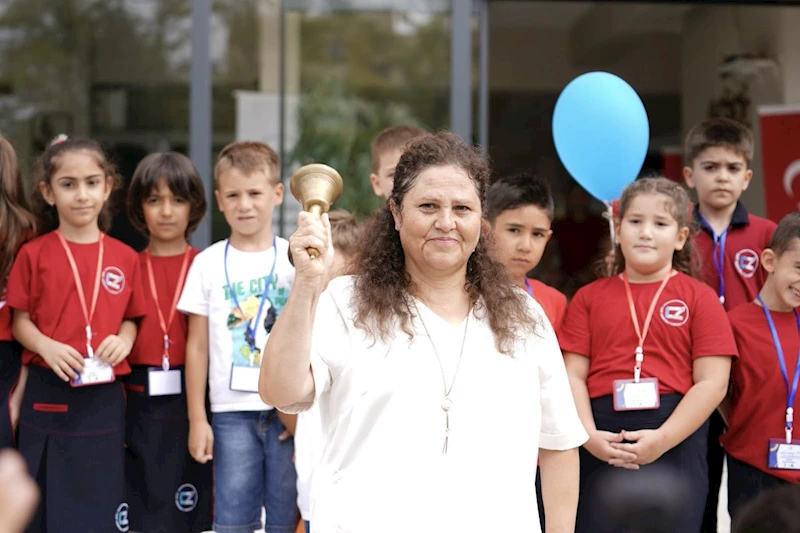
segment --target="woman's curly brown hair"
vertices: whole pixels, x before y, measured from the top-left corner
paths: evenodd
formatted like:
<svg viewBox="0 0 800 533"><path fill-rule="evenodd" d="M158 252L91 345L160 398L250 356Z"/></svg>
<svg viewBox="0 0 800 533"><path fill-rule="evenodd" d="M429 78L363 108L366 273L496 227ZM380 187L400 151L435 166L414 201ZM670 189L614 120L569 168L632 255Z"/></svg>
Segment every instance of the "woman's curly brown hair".
<svg viewBox="0 0 800 533"><path fill-rule="evenodd" d="M392 337L398 324L404 333L413 338L412 317L408 304L409 297L414 291L413 283L406 271L404 252L391 210L393 205L401 213L405 195L415 184L421 172L429 167L451 165L465 170L473 182L483 207L485 192L489 183L489 169L476 150L452 132L441 132L416 139L407 146L395 170L393 190L389 201L367 224L362 235L361 248L354 285L355 325L364 330L373 338L379 338L384 341ZM487 248L488 231L483 224L477 247L467 262L465 288L476 311L486 315L493 332L497 348L501 353L512 354L514 343L522 337L522 333L535 331L538 320L530 315L524 293L514 286L502 265L490 257Z"/></svg>

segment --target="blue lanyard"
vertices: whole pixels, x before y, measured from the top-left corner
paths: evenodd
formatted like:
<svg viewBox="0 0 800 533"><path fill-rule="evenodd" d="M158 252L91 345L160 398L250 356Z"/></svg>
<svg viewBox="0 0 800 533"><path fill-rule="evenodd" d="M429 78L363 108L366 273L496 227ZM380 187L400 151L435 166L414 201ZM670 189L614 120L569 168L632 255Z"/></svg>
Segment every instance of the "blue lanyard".
<svg viewBox="0 0 800 533"><path fill-rule="evenodd" d="M533 290L531 285L529 281L526 276L525 281L526 289L529 295L529 296L533 297Z"/></svg>
<svg viewBox="0 0 800 533"><path fill-rule="evenodd" d="M227 265L228 252L230 245L229 239L226 243L224 255L224 270L228 289L230 294L246 325L246 332L245 339L250 347L252 353L258 351L255 344L256 332L267 296L274 274L277 261L276 237L273 237L272 249L274 253L274 258L270 273L266 280L264 289L257 314L252 322L253 326L248 325L245 314L240 306L236 293L230 282Z"/></svg>
<svg viewBox="0 0 800 533"><path fill-rule="evenodd" d="M727 236L727 229L718 236L704 217L700 215L701 220L711 233L714 242L713 261L719 280L719 291L718 293L720 302L724 305L725 301L724 265L726 240Z"/></svg>
<svg viewBox="0 0 800 533"><path fill-rule="evenodd" d="M756 298L761 305L766 317L778 358L781 371L785 384L787 392L786 427L785 426L787 443L790 443L792 439L793 413L793 407L800 377L800 354L798 354L798 362L796 365L792 382L790 387L786 364L782 348L774 322L768 309L759 294ZM797 322L798 330L800 333L800 316L795 308L793 311Z"/></svg>

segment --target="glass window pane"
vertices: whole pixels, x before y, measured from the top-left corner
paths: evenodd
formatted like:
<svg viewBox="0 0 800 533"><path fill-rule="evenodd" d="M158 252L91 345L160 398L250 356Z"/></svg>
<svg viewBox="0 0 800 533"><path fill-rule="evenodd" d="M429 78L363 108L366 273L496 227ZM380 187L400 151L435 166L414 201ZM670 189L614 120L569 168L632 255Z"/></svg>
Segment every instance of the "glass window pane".
<svg viewBox="0 0 800 533"><path fill-rule="evenodd" d="M12 140L22 163L27 164L42 151L57 133L90 137L102 142L115 160L123 177L128 182L135 167L144 155L154 150L176 150L186 153L188 134L188 78L191 53L190 36L189 0L0 0L0 128ZM110 234L140 248L145 240L131 228L122 209Z"/></svg>
<svg viewBox="0 0 800 533"><path fill-rule="evenodd" d="M345 191L337 206L365 215L381 204L368 183L371 170L370 143L383 128L398 124L413 124L435 130L449 125L450 52L449 0L378 1L374 0L316 0L298 1L228 0L215 2L211 38L214 67L214 150L235 139L255 139L265 141L278 151L284 164L284 180L300 165L317 161L337 168L345 180ZM275 211L274 224L279 234L287 235L293 230L299 205L286 190L283 209ZM221 238L228 232L221 218L214 225L214 238Z"/></svg>
<svg viewBox="0 0 800 533"><path fill-rule="evenodd" d="M285 105L287 114L286 143L286 159L288 168L312 162L324 162L339 170L345 180L345 192L336 206L366 215L381 203L373 194L368 177L372 170L370 145L380 131L392 125L412 124L433 130L449 126L450 53L450 29L449 2L292 2L309 6L289 10L286 14L285 48L287 61L294 61L292 68L287 68ZM287 204L285 228L292 228L297 206L294 202Z"/></svg>

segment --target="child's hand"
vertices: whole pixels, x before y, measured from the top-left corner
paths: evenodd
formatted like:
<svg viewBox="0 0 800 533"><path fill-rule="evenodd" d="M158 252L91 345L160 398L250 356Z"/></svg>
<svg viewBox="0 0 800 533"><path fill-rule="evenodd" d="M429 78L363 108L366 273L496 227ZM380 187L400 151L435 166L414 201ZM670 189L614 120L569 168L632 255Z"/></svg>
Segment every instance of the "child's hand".
<svg viewBox="0 0 800 533"><path fill-rule="evenodd" d="M622 439L632 443L613 442L609 445L616 450L635 454L636 458L633 462L638 465L645 465L654 462L666 452L664 439L662 434L657 430L650 430L628 431L621 431Z"/></svg>
<svg viewBox="0 0 800 533"><path fill-rule="evenodd" d="M290 438L295 434L297 422L297 415L291 415L284 413L280 411L277 411L278 418L284 426L285 428L281 435L278 437L281 442Z"/></svg>
<svg viewBox="0 0 800 533"><path fill-rule="evenodd" d="M126 339L117 335L108 335L101 343L95 352L95 356L100 360L109 364L115 366L124 360L129 355L133 345Z"/></svg>
<svg viewBox="0 0 800 533"><path fill-rule="evenodd" d="M214 437L212 428L208 422L191 422L190 425L188 444L189 451L193 458L199 463L204 464L213 459L213 449Z"/></svg>
<svg viewBox="0 0 800 533"><path fill-rule="evenodd" d="M624 441L622 434L613 433L605 431L594 431L591 435L589 440L584 446L591 454L601 461L614 466L618 466L631 469L639 469L638 465L633 463L638 458L635 454L626 450L616 449L615 445Z"/></svg>
<svg viewBox="0 0 800 533"><path fill-rule="evenodd" d="M64 381L67 382L71 379L77 379L79 373L83 371L84 360L83 356L71 346L56 341L52 339L47 339L43 347L39 350L39 354L53 371Z"/></svg>

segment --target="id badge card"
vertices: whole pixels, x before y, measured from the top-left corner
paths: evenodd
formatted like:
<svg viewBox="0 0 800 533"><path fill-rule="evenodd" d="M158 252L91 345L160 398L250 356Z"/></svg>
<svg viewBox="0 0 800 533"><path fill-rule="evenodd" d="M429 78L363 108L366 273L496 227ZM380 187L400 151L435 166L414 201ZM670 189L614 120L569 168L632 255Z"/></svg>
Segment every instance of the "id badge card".
<svg viewBox="0 0 800 533"><path fill-rule="evenodd" d="M660 406L660 398L658 380L657 378L641 378L637 383L634 379L622 380L614 380L613 385L613 402L615 411L649 410L658 409Z"/></svg>
<svg viewBox="0 0 800 533"><path fill-rule="evenodd" d="M800 440L793 440L788 444L785 439L770 439L768 451L768 467L771 469L800 470Z"/></svg>
<svg viewBox="0 0 800 533"><path fill-rule="evenodd" d="M159 396L180 395L182 392L182 374L181 369L174 369L164 370L160 368L148 368L148 385L147 387L148 395L152 397Z"/></svg>
<svg viewBox="0 0 800 533"><path fill-rule="evenodd" d="M233 365L231 370L230 389L235 391L246 392L258 392L258 387L260 371L260 366L241 366Z"/></svg>
<svg viewBox="0 0 800 533"><path fill-rule="evenodd" d="M78 387L101 384L108 383L115 381L114 370L112 366L93 357L88 358L84 358L84 364L83 371L78 374L78 378L71 380L71 386Z"/></svg>

